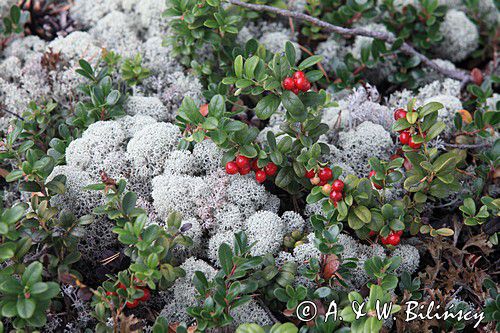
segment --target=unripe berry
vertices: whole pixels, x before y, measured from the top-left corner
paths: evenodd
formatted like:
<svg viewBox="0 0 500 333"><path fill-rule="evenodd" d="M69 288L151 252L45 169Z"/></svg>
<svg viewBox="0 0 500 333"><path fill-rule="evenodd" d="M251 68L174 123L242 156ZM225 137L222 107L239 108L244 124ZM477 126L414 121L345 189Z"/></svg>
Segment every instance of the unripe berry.
<svg viewBox="0 0 500 333"><path fill-rule="evenodd" d="M330 184L327 184L323 185L321 190L323 194L328 195L330 195L331 189L332 191L332 186Z"/></svg>
<svg viewBox="0 0 500 333"><path fill-rule="evenodd" d="M305 78L305 73L302 71L296 71L293 75L293 79L296 80L299 78Z"/></svg>
<svg viewBox="0 0 500 333"><path fill-rule="evenodd" d="M266 175L265 171L261 170L259 170L255 173L255 177L257 181L257 182L262 183L266 180Z"/></svg>
<svg viewBox="0 0 500 333"><path fill-rule="evenodd" d="M333 190L338 192L342 192L344 188L344 182L338 179L332 183L332 188Z"/></svg>
<svg viewBox="0 0 500 333"><path fill-rule="evenodd" d="M234 174L238 173L238 168L237 164L233 161L226 163L226 167L225 167L227 175L228 174Z"/></svg>
<svg viewBox="0 0 500 333"><path fill-rule="evenodd" d="M401 144L406 145L408 145L411 137L409 132L408 131L404 131L400 133L399 137Z"/></svg>
<svg viewBox="0 0 500 333"><path fill-rule="evenodd" d="M315 175L315 171L316 170L312 169L308 171L306 171L305 176L305 177L310 179L314 177Z"/></svg>
<svg viewBox="0 0 500 333"><path fill-rule="evenodd" d="M316 185L318 185L321 181L319 177L318 176L314 176L314 177L310 179L311 184Z"/></svg>
<svg viewBox="0 0 500 333"><path fill-rule="evenodd" d="M272 176L277 172L278 168L273 162L269 162L264 168L266 175L271 176Z"/></svg>
<svg viewBox="0 0 500 333"><path fill-rule="evenodd" d="M320 180L326 181L330 180L333 176L332 170L330 168L326 167L322 169L321 168L318 174Z"/></svg>
<svg viewBox="0 0 500 333"><path fill-rule="evenodd" d="M249 166L250 160L248 157L242 155L238 155L235 160L236 164L238 167L239 168L244 168L248 166Z"/></svg>
<svg viewBox="0 0 500 333"><path fill-rule="evenodd" d="M397 109L394 113L394 118L397 122L398 119L406 117L407 112L403 109L399 108L401 109Z"/></svg>
<svg viewBox="0 0 500 333"><path fill-rule="evenodd" d="M294 230L291 234L292 238L296 240L299 240L303 238L303 233L298 230Z"/></svg>
<svg viewBox="0 0 500 333"><path fill-rule="evenodd" d="M414 141L414 137L416 136L411 136L413 137L410 137L408 144L412 149L419 149L421 147L422 143L417 143Z"/></svg>
<svg viewBox="0 0 500 333"><path fill-rule="evenodd" d="M283 80L282 85L285 90L293 90L291 89L295 88L295 83L293 78L288 77Z"/></svg>
<svg viewBox="0 0 500 333"><path fill-rule="evenodd" d="M208 114L208 104L204 104L200 106L199 110L202 116L206 117Z"/></svg>
<svg viewBox="0 0 500 333"><path fill-rule="evenodd" d="M330 194L330 199L335 202L337 202L341 200L342 200L342 194L341 192L333 191Z"/></svg>

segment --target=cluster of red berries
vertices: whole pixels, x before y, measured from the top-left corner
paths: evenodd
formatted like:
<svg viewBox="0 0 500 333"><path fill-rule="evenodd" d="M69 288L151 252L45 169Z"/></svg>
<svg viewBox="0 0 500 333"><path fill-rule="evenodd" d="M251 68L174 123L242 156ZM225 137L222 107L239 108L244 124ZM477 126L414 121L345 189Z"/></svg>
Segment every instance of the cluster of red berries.
<svg viewBox="0 0 500 333"><path fill-rule="evenodd" d="M296 71L293 75L292 77L287 77L283 80L282 85L285 90L287 90L291 91L297 95L299 91L306 92L311 88L311 84L305 75L304 72L300 71Z"/></svg>
<svg viewBox="0 0 500 333"><path fill-rule="evenodd" d="M398 132L400 133L399 138L401 144L410 146L413 149L418 149L420 148L422 144L414 141L415 135L411 135L409 130L403 130ZM405 118L408 112L403 109L397 109L394 113L394 118L397 122L398 119ZM425 138L425 133L424 136Z"/></svg>
<svg viewBox="0 0 500 333"><path fill-rule="evenodd" d="M250 158L240 155L238 155L234 161L227 162L225 167L226 173L231 174L238 174L244 175L248 174L252 169L255 173L255 177L258 183L262 183L266 180L267 176L272 176L276 174L278 167L272 162L268 162L266 166L262 169L258 167L257 163L258 159L251 160Z"/></svg>
<svg viewBox="0 0 500 333"><path fill-rule="evenodd" d="M306 178L310 179L311 184L321 186L322 193L329 196L335 207L337 207L337 202L341 201L343 197L342 192L344 188L344 182L338 179L334 180L332 184L327 182L333 178L333 173L331 169L327 167L321 168L316 172L313 168L305 173Z"/></svg>
<svg viewBox="0 0 500 333"><path fill-rule="evenodd" d="M126 307L130 309L135 308L139 305L140 302L144 302L149 300L150 296L150 291L147 287L141 286L135 286L137 287L133 287L133 288L142 290L144 294L141 298L136 299L131 302L126 302ZM124 284L120 282L118 285L119 290L120 289L127 290L127 288ZM108 291L106 294L108 296L115 296L118 294L115 292Z"/></svg>
<svg viewBox="0 0 500 333"><path fill-rule="evenodd" d="M382 237L381 240L382 244L386 245L390 245L397 246L400 242L400 238L403 233L403 231L401 230L399 231L391 231L389 235L386 237Z"/></svg>

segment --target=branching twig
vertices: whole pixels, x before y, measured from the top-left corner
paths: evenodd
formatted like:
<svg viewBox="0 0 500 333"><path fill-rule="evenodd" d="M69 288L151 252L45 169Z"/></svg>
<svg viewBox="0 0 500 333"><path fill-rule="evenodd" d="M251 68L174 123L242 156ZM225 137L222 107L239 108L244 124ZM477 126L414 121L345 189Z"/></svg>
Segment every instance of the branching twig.
<svg viewBox="0 0 500 333"><path fill-rule="evenodd" d="M281 16L290 17L300 20L309 22L324 29L324 30L346 36L356 35L369 37L381 40L391 44L396 41L396 37L389 33L379 32L371 30L367 30L362 28L346 28L334 25L303 13L286 10L266 5L251 4L238 0L226 0L233 5L244 7L255 11L264 12L270 12ZM461 81L463 85L472 80L471 76L464 71L456 69L450 69L442 67L424 55L420 53L414 48L404 41L399 50L404 53L410 56L415 56L419 58L422 63L448 77Z"/></svg>
<svg viewBox="0 0 500 333"><path fill-rule="evenodd" d="M486 143L472 144L456 144L444 143L445 148L446 147L464 149L468 149L481 148L488 147L492 146L492 143L484 142Z"/></svg>

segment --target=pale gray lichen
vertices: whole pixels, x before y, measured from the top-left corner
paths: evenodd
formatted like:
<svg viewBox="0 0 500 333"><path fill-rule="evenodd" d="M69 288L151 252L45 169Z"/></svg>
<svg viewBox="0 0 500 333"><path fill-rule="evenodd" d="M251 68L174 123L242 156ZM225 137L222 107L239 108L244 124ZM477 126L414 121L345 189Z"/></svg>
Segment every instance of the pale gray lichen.
<svg viewBox="0 0 500 333"><path fill-rule="evenodd" d="M440 32L444 38L434 49L435 53L444 58L454 61L454 62L461 61L468 57L479 45L479 34L477 26L468 18L464 12L453 9L451 9L446 14L443 21L440 26Z"/></svg>
<svg viewBox="0 0 500 333"><path fill-rule="evenodd" d="M257 242L251 250L252 255L264 255L268 253L275 254L277 253L285 235L285 228L283 220L277 215L271 212L265 211L259 211L249 217L245 224L245 229L249 243Z"/></svg>

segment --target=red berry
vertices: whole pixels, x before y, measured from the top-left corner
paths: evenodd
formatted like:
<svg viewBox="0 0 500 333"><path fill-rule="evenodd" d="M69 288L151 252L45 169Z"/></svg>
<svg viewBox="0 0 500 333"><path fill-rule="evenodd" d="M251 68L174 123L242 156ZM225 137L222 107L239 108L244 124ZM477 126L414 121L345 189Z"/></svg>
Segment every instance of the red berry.
<svg viewBox="0 0 500 333"><path fill-rule="evenodd" d="M121 289L126 290L127 289L125 285L124 284L120 282L118 285L118 288Z"/></svg>
<svg viewBox="0 0 500 333"><path fill-rule="evenodd" d="M127 302L126 304L127 308L132 309L132 308L136 308L139 304L139 300L138 299L134 299L136 300L133 300L133 302Z"/></svg>
<svg viewBox="0 0 500 333"><path fill-rule="evenodd" d="M208 104L204 104L200 106L199 110L202 116L206 117L208 114Z"/></svg>
<svg viewBox="0 0 500 333"><path fill-rule="evenodd" d="M305 176L305 177L310 179L314 177L315 175L315 171L316 170L312 169L308 171L306 171Z"/></svg>
<svg viewBox="0 0 500 333"><path fill-rule="evenodd" d="M269 162L264 168L266 175L271 176L272 176L277 172L278 168L273 162Z"/></svg>
<svg viewBox="0 0 500 333"><path fill-rule="evenodd" d="M238 172L239 170L240 175L245 175L249 173L250 173L251 169L251 168L249 164L247 165L242 167L238 167Z"/></svg>
<svg viewBox="0 0 500 333"><path fill-rule="evenodd" d="M257 182L262 183L266 180L266 175L265 171L261 170L259 170L255 173L255 177L257 181Z"/></svg>
<svg viewBox="0 0 500 333"><path fill-rule="evenodd" d="M369 174L368 178L372 178L376 173L376 171L375 170L371 170ZM382 186L379 186L381 185L374 183L372 180L372 185L377 189L382 189Z"/></svg>
<svg viewBox="0 0 500 333"><path fill-rule="evenodd" d="M296 80L299 78L305 78L305 73L302 71L296 71L293 75L293 79Z"/></svg>
<svg viewBox="0 0 500 333"><path fill-rule="evenodd" d="M150 290L147 288L140 288L143 290L144 294L141 298L137 299L140 301L145 301L149 300L150 296Z"/></svg>
<svg viewBox="0 0 500 333"><path fill-rule="evenodd" d="M299 90L303 91L307 91L308 89L308 80L304 77L300 77L295 79L295 85ZM309 87L310 89L310 85L309 83Z"/></svg>
<svg viewBox="0 0 500 333"><path fill-rule="evenodd" d="M226 168L226 173L230 174L234 174L238 173L238 168L237 164L233 161L229 162L227 162L226 165L225 170Z"/></svg>
<svg viewBox="0 0 500 333"><path fill-rule="evenodd" d="M259 170L258 163L258 159L254 159L251 164L251 167L253 171L255 171Z"/></svg>
<svg viewBox="0 0 500 333"><path fill-rule="evenodd" d="M248 157L240 155L238 155L235 160L236 164L238 167L239 168L244 168L250 165L250 160Z"/></svg>
<svg viewBox="0 0 500 333"><path fill-rule="evenodd" d="M310 90L311 88L311 83L307 80L303 88L304 89L300 89L304 92L306 92Z"/></svg>
<svg viewBox="0 0 500 333"><path fill-rule="evenodd" d="M419 149L421 147L422 143L417 143L414 141L414 137L416 136L411 136L413 137L410 137L408 144L412 149Z"/></svg>
<svg viewBox="0 0 500 333"><path fill-rule="evenodd" d="M409 145L408 144L410 140L410 136L411 137L409 132L408 131L404 131L400 133L399 137L401 144L405 145Z"/></svg>
<svg viewBox="0 0 500 333"><path fill-rule="evenodd" d="M333 191L330 194L330 199L335 202L337 202L341 200L342 200L342 194L341 192Z"/></svg>
<svg viewBox="0 0 500 333"><path fill-rule="evenodd" d="M387 245L391 245L395 246L399 244L400 240L400 236L396 234L391 232L387 237L382 237L381 240L382 244Z"/></svg>
<svg viewBox="0 0 500 333"><path fill-rule="evenodd" d="M401 236L403 234L403 230L398 230L400 231L395 231L394 233L399 236Z"/></svg>
<svg viewBox="0 0 500 333"><path fill-rule="evenodd" d="M332 188L333 190L338 192L342 192L344 188L344 182L338 179L332 183Z"/></svg>
<svg viewBox="0 0 500 333"><path fill-rule="evenodd" d="M326 167L322 169L321 168L318 174L320 180L326 181L330 180L333 176L332 170L330 168Z"/></svg>
<svg viewBox="0 0 500 333"><path fill-rule="evenodd" d="M296 95L298 95L299 91L300 91L299 88L295 87L292 89L292 92Z"/></svg>
<svg viewBox="0 0 500 333"><path fill-rule="evenodd" d="M295 88L295 83L293 79L293 78L288 77L283 80L282 85L285 90L293 90L291 89Z"/></svg>
<svg viewBox="0 0 500 333"><path fill-rule="evenodd" d="M369 235L371 237L377 235L377 232L372 230L370 230Z"/></svg>
<svg viewBox="0 0 500 333"><path fill-rule="evenodd" d="M118 294L115 292L107 291L106 294L106 296L114 296Z"/></svg>
<svg viewBox="0 0 500 333"><path fill-rule="evenodd" d="M403 109L399 108L401 109L397 109L394 113L394 119L397 120L401 118L402 118L406 117L407 112Z"/></svg>
<svg viewBox="0 0 500 333"><path fill-rule="evenodd" d="M318 186L323 186L328 183L327 182L326 180L321 180L318 184Z"/></svg>
<svg viewBox="0 0 500 333"><path fill-rule="evenodd" d="M333 203L333 204L336 209L338 205L338 204L335 200Z"/></svg>

